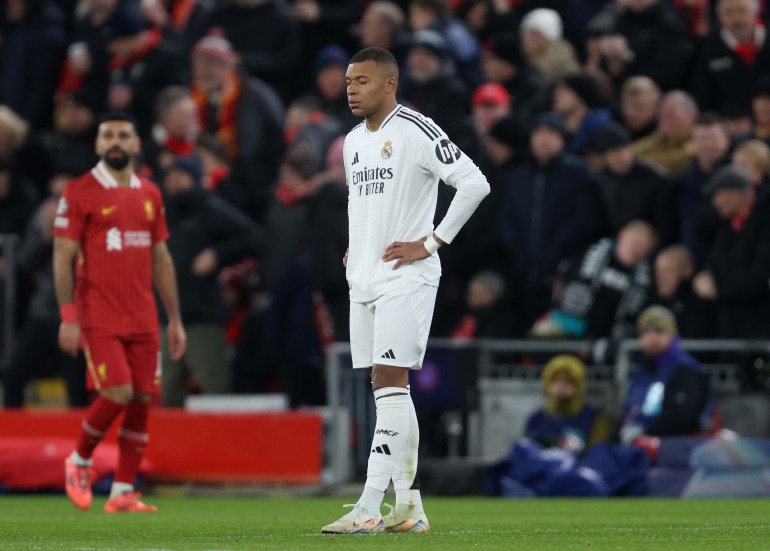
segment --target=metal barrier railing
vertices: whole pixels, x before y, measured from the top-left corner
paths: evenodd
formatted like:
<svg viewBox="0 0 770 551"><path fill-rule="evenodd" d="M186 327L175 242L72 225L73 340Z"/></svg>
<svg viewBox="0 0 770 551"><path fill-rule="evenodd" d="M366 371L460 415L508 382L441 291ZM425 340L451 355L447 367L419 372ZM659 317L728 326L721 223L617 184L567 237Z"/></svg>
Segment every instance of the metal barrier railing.
<svg viewBox="0 0 770 551"><path fill-rule="evenodd" d="M0 257L5 265L4 269L0 271L0 282L2 306L0 310L0 368L4 368L10 358L14 341L17 288L16 275L17 271L16 264L16 252L18 236L10 234L0 234Z"/></svg>

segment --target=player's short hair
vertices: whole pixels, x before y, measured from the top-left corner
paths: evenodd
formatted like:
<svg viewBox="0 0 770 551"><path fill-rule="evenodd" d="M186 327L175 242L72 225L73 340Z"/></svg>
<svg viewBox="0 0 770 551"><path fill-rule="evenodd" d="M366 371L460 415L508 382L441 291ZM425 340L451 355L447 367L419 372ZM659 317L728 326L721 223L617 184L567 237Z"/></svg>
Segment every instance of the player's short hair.
<svg viewBox="0 0 770 551"><path fill-rule="evenodd" d="M125 112L121 111L109 111L111 112L104 113L99 119L97 127L104 123L116 121L121 122L126 122L130 123L133 127L135 132L138 132L136 120L129 114Z"/></svg>
<svg viewBox="0 0 770 551"><path fill-rule="evenodd" d="M394 76L398 78L399 74L398 65L396 58L391 52L385 49L376 47L368 47L356 53L350 60L350 64L359 63L367 61L374 61L378 67L383 67L387 70Z"/></svg>

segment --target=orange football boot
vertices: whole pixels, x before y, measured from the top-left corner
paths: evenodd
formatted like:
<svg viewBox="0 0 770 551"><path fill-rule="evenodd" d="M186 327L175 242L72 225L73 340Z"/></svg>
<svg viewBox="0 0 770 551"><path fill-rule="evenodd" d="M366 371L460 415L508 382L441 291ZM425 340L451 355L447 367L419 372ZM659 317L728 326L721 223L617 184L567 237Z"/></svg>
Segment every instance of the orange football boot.
<svg viewBox="0 0 770 551"><path fill-rule="evenodd" d="M92 503L92 490L91 486L94 473L91 467L84 467L76 465L69 456L65 461L65 487L67 495L74 505L83 510L89 509Z"/></svg>
<svg viewBox="0 0 770 551"><path fill-rule="evenodd" d="M144 504L140 499L141 495L139 492L126 492L108 500L105 505L104 510L107 513L140 512L138 513L154 513L158 511L156 506Z"/></svg>

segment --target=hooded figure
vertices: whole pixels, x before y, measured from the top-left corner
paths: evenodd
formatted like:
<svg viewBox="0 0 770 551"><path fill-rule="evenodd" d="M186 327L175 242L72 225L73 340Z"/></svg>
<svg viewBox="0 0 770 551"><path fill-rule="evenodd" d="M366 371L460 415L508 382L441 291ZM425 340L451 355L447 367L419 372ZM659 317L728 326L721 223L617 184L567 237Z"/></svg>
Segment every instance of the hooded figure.
<svg viewBox="0 0 770 551"><path fill-rule="evenodd" d="M552 358L546 365L541 376L541 382L546 402L545 406L531 415L527 421L525 436L545 447L555 447L580 454L592 445L608 439L611 431L610 421L603 412L592 406L585 404L586 384L585 366L581 360L575 356L564 354Z"/></svg>

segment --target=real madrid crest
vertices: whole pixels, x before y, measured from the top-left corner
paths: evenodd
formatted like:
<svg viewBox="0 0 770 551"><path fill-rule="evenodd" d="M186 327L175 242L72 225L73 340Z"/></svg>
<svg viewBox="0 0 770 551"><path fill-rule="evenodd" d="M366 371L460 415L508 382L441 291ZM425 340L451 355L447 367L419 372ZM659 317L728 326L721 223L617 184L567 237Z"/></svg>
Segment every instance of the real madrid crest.
<svg viewBox="0 0 770 551"><path fill-rule="evenodd" d="M381 151L381 157L384 159L388 159L392 157L393 151L392 147L392 143L390 140L386 140L384 145Z"/></svg>

